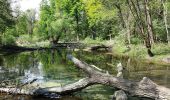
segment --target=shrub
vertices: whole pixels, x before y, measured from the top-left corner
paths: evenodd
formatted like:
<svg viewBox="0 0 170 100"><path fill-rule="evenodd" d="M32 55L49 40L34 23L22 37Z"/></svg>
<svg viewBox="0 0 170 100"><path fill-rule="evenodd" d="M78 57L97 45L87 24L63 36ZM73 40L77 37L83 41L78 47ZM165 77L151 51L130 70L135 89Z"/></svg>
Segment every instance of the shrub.
<svg viewBox="0 0 170 100"><path fill-rule="evenodd" d="M141 43L142 42L141 39L137 38L138 37L134 37L132 38L131 39L131 43L136 45Z"/></svg>
<svg viewBox="0 0 170 100"><path fill-rule="evenodd" d="M7 29L5 32L5 34L4 32L1 38L1 43L4 45L15 45L15 41L16 39L15 34L16 30L14 29Z"/></svg>
<svg viewBox="0 0 170 100"><path fill-rule="evenodd" d="M12 35L6 35L8 36L3 36L1 39L2 44L5 45L15 45L15 42L16 38Z"/></svg>

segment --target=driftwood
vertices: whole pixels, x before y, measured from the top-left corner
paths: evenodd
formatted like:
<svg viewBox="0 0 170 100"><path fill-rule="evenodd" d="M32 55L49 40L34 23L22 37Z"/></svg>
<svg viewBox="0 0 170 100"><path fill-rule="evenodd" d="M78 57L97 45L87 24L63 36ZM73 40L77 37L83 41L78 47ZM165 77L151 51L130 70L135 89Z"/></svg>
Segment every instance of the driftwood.
<svg viewBox="0 0 170 100"><path fill-rule="evenodd" d="M116 98L116 100L127 100L128 98L124 91L120 90L118 92L117 90L114 94L114 95Z"/></svg>
<svg viewBox="0 0 170 100"><path fill-rule="evenodd" d="M51 49L55 49L60 47L61 48L67 48L68 47L73 48L77 48L83 46L83 44L81 43L58 43L50 47L37 47L39 46L35 47L25 47L14 45L0 45L0 51L4 51L9 52L7 51L11 52L15 52L28 51L40 50Z"/></svg>
<svg viewBox="0 0 170 100"><path fill-rule="evenodd" d="M75 83L60 87L55 86L57 87L40 88L28 91L24 91L23 89L9 88L0 88L0 91L5 92L13 93L14 92L20 94L40 95L45 95L50 93L54 93L62 95L69 94L79 91L91 85L97 84L101 84L117 88L118 89L122 90L132 96L145 97L158 100L170 100L170 89L162 86L158 85L152 81L148 78L144 77L140 82L136 82L113 76L107 73L104 73L97 70L93 68L89 65L86 63L81 61L70 55L68 55L68 57L78 68L83 70L87 75L87 77L82 79Z"/></svg>
<svg viewBox="0 0 170 100"><path fill-rule="evenodd" d="M126 94L123 90L118 90L120 91L115 91L113 99L114 100L115 100L114 98L116 98L116 100L122 100L127 100L128 98ZM123 78L123 67L121 63L120 62L117 66L117 72L118 70L117 77L122 78Z"/></svg>
<svg viewBox="0 0 170 100"><path fill-rule="evenodd" d="M95 51L103 50L106 51L111 51L112 47L112 46L101 45L98 45L90 47L90 50Z"/></svg>

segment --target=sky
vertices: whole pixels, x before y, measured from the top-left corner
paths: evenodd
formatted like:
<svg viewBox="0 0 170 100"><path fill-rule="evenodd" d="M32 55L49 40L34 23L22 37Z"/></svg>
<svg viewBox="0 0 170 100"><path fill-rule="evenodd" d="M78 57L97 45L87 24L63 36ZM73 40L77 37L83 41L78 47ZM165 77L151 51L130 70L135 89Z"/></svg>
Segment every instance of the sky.
<svg viewBox="0 0 170 100"><path fill-rule="evenodd" d="M20 2L19 3L22 11L26 11L28 9L36 9L38 12L39 8L39 5L41 1L42 0L20 0Z"/></svg>
<svg viewBox="0 0 170 100"><path fill-rule="evenodd" d="M29 9L36 9L36 17L38 20L39 16L39 12L40 2L43 0L12 0L13 4L12 2L11 6L14 11L15 12L15 9L19 7L20 10L24 12L25 11ZM14 16L15 14L14 12Z"/></svg>

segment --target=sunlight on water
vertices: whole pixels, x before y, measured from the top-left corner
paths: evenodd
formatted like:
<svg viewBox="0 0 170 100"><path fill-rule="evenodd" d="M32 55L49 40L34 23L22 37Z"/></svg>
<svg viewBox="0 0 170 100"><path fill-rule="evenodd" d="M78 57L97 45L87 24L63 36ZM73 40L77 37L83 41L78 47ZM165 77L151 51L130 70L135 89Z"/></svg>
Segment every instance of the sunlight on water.
<svg viewBox="0 0 170 100"><path fill-rule="evenodd" d="M37 66L34 66L29 69L25 71L23 72L25 72L22 80L21 81L22 83L26 83L34 79L38 80L39 84L40 82L44 82L44 80L43 67L42 69L43 66L41 62L39 62L38 61Z"/></svg>

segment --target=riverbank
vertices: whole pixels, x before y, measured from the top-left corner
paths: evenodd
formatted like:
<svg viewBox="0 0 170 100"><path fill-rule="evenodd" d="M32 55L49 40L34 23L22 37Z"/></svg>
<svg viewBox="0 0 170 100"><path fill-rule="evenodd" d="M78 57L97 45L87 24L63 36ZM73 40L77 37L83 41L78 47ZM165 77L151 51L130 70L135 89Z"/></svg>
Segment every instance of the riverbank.
<svg viewBox="0 0 170 100"><path fill-rule="evenodd" d="M113 48L113 51L112 52L119 55L123 55L139 59L144 60L147 62L160 64L164 64L165 65L170 64L170 46L166 44L154 44L152 47L152 52L154 53L154 57L149 57L147 53L146 47L144 45L140 44L136 45L130 45L130 48L128 48L125 46L124 45L122 46L115 45Z"/></svg>
<svg viewBox="0 0 170 100"><path fill-rule="evenodd" d="M152 52L154 53L154 57L149 57L147 53L146 47L142 44L132 44L128 46L127 46L122 42L108 41L92 40L86 40L82 42L88 47L95 45L104 45L108 46L112 45L112 51L106 54L110 54L120 56L128 57L138 59L145 62L150 63L165 65L170 65L170 45L163 43L156 44L152 45Z"/></svg>
<svg viewBox="0 0 170 100"><path fill-rule="evenodd" d="M149 57L147 53L146 47L144 45L140 44L132 44L128 46L125 45L123 41L111 40L113 41L106 41L99 39L94 40L88 38L79 42L83 44L84 44L86 48L91 47L95 45L101 45L112 46L112 51L106 54L112 54L112 55L128 57L138 59L142 61L144 61L148 63L152 63L164 65L170 65L170 45L164 43L154 44L152 47L152 52L153 52L155 56L153 57ZM19 42L17 41L16 45L19 47L24 48L24 50L28 48L32 50L36 50L46 48L51 48L50 43L49 41L39 42L31 43L30 41L29 43L25 42Z"/></svg>

